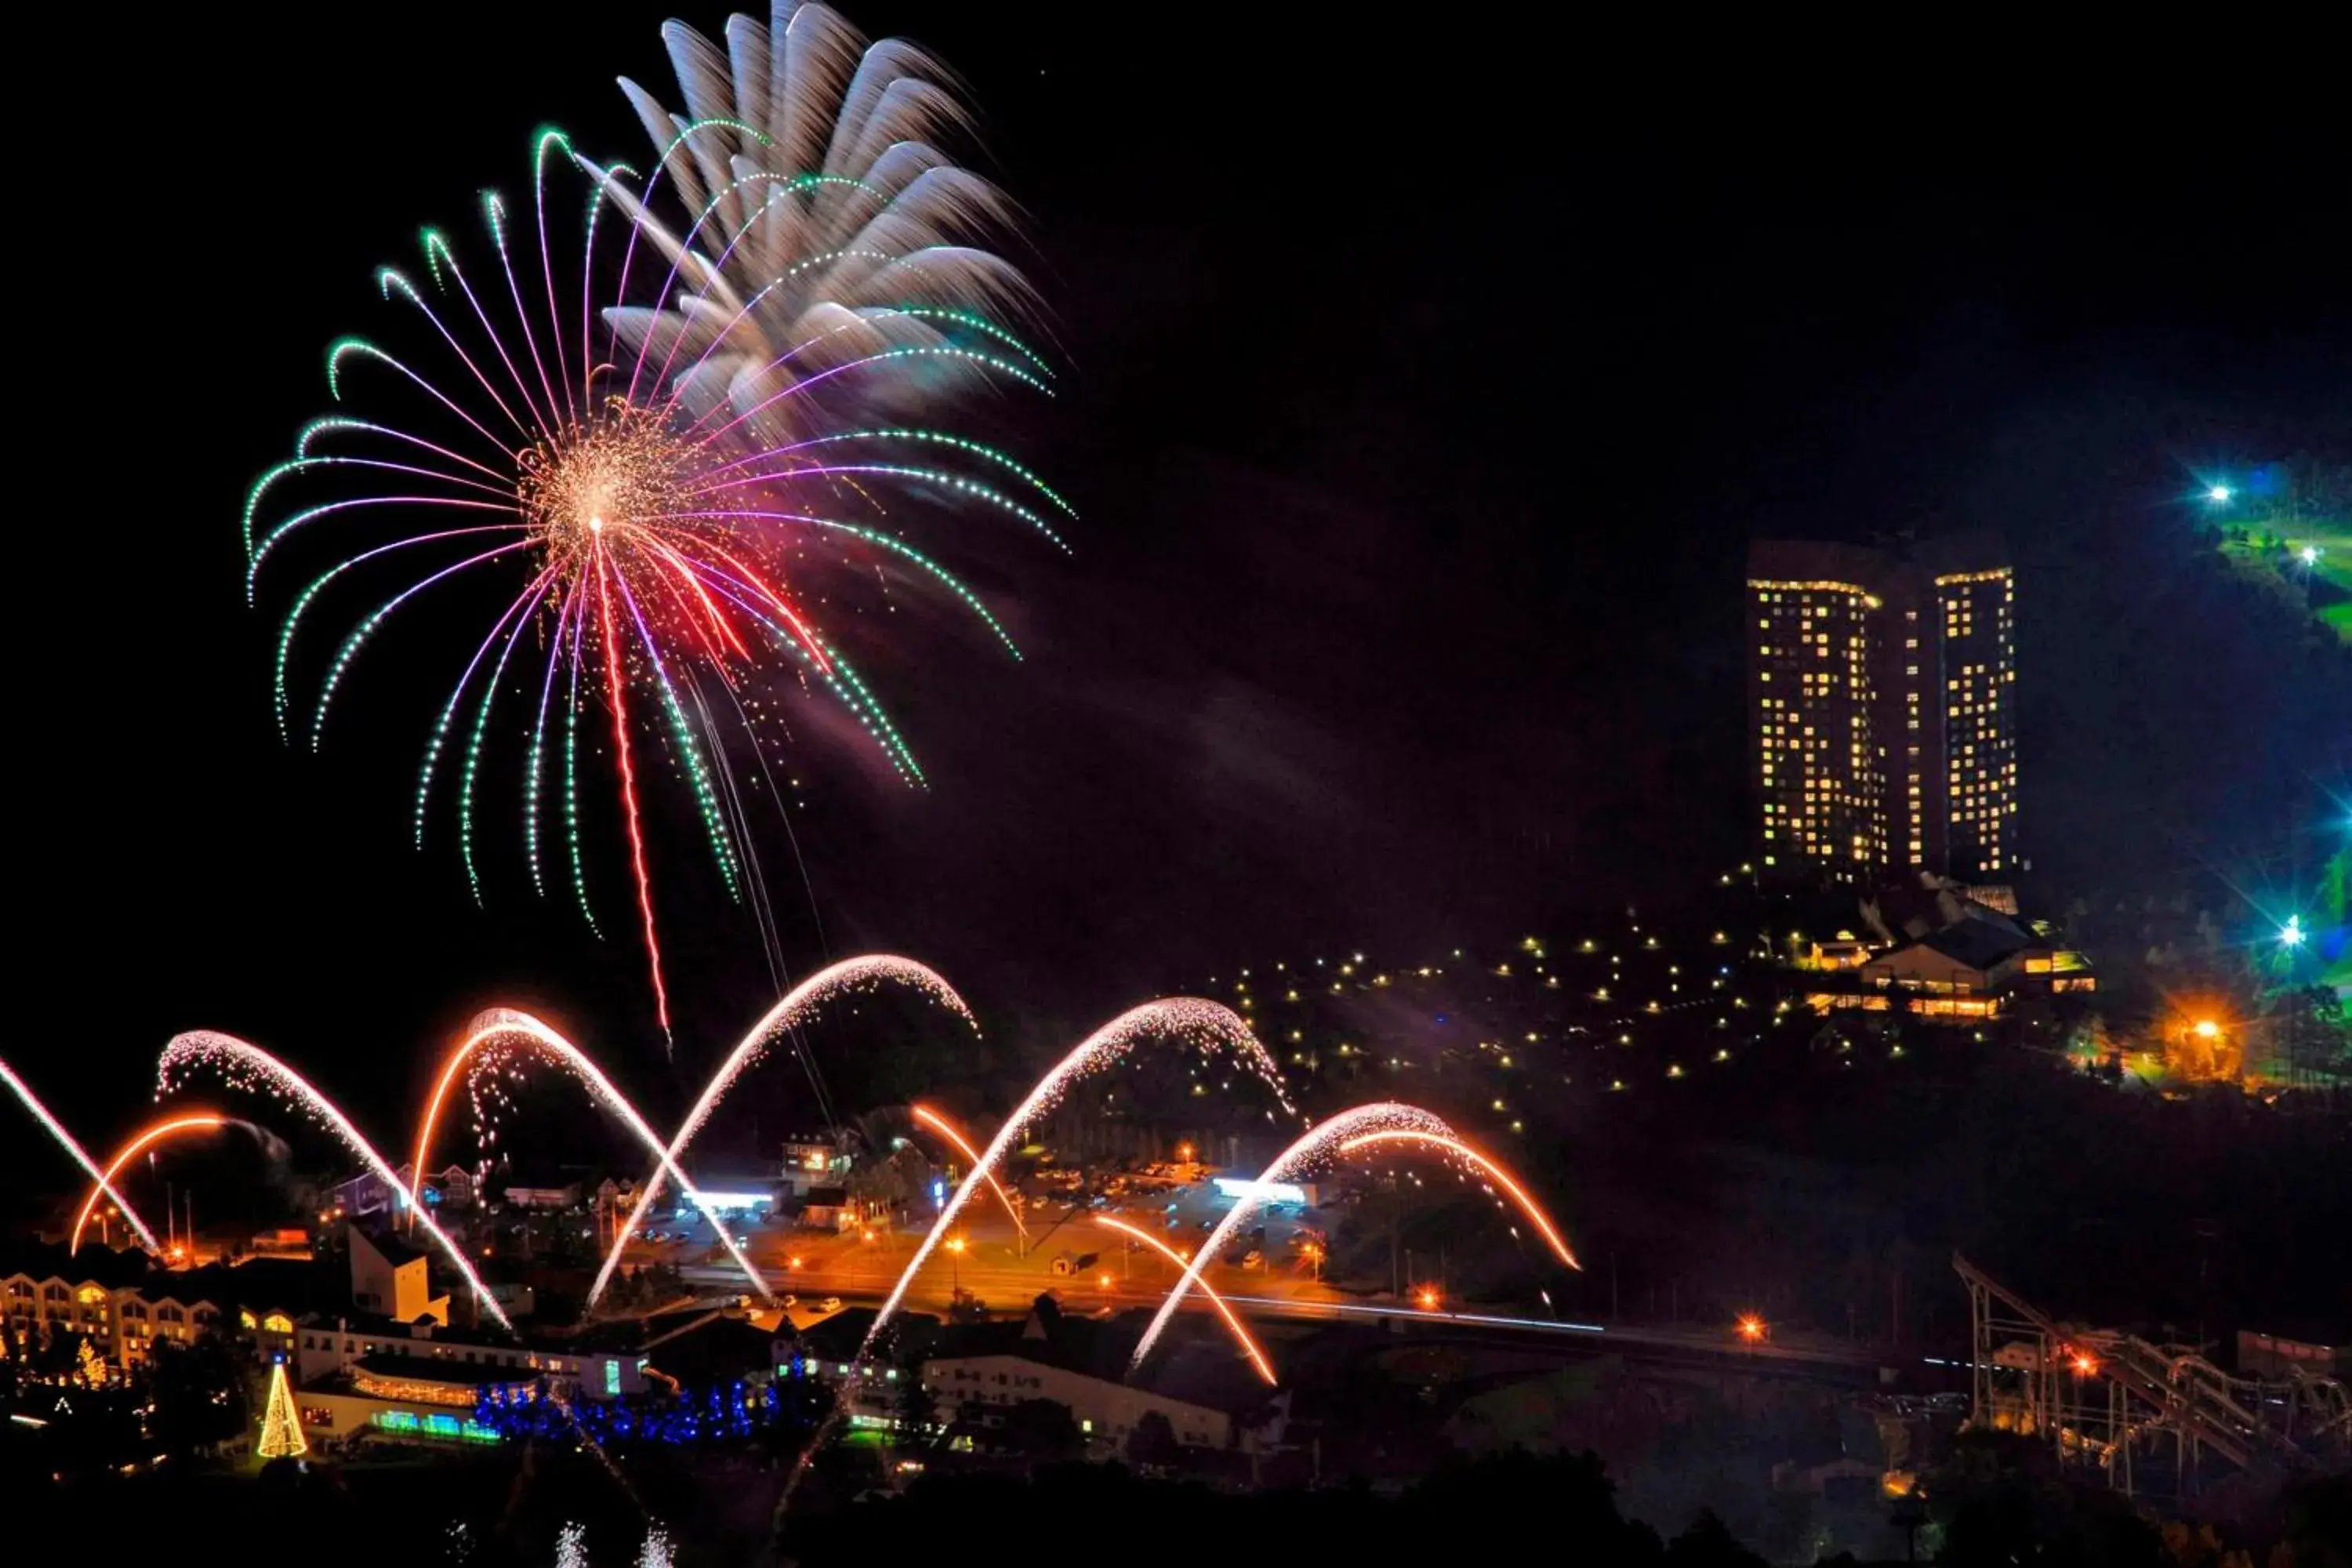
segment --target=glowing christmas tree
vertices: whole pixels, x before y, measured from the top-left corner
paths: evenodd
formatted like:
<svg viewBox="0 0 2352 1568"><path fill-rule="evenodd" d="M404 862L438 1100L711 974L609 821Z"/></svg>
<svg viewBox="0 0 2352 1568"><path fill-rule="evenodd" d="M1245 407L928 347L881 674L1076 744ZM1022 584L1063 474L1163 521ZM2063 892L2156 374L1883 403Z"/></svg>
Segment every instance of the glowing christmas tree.
<svg viewBox="0 0 2352 1568"><path fill-rule="evenodd" d="M290 1394L282 1361L273 1365L257 1452L266 1459L298 1457L307 1452L308 1447Z"/></svg>

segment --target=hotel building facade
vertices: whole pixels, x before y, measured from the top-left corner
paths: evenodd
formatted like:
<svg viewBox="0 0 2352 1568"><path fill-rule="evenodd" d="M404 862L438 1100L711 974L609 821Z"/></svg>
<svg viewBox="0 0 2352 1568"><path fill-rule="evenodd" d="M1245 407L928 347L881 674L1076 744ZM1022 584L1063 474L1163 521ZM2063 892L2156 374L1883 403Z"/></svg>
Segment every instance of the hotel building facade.
<svg viewBox="0 0 2352 1568"><path fill-rule="evenodd" d="M1762 868L1776 879L1815 875L1860 885L1921 871L1966 881L2005 882L2020 871L2016 739L2015 577L2000 543L1981 535L1885 548L1769 541L1751 546L1747 585L1749 728Z"/></svg>

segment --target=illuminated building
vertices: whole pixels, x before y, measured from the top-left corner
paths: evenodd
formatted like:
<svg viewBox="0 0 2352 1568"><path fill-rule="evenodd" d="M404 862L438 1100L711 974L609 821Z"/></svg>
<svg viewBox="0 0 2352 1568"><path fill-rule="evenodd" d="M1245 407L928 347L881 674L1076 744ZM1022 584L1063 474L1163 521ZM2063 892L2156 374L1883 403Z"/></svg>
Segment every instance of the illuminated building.
<svg viewBox="0 0 2352 1568"><path fill-rule="evenodd" d="M100 1356L127 1367L147 1360L157 1340L188 1342L219 1325L220 1310L214 1300L173 1292L178 1280L193 1279L152 1271L145 1255L87 1247L68 1259L61 1248L26 1247L24 1259L0 1279L0 1306L17 1335L69 1330L83 1336Z"/></svg>
<svg viewBox="0 0 2352 1568"><path fill-rule="evenodd" d="M2003 880L2018 870L2014 576L2001 548L1979 536L1885 548L1769 541L1751 547L1747 591L1749 721L1762 862L1777 877L1825 873L1838 881L1864 884L1917 870L1969 880Z"/></svg>
<svg viewBox="0 0 2352 1568"><path fill-rule="evenodd" d="M1042 1297L1024 1323L961 1324L951 1327L920 1365L920 1380L941 1411L968 1421L983 1445L989 1431L1001 1427L1010 1408L1030 1400L1049 1400L1067 1407L1090 1454L1116 1458L1148 1415L1165 1418L1179 1446L1197 1449L1265 1451L1279 1445L1288 1416L1286 1395L1267 1401L1265 1388L1245 1372L1231 1382L1211 1374L1180 1379L1183 1391L1130 1384L1122 1377L1129 1340L1097 1322L1064 1315L1048 1297ZM1221 1348L1210 1364L1231 1373L1230 1358Z"/></svg>
<svg viewBox="0 0 2352 1568"><path fill-rule="evenodd" d="M427 1316L446 1327L449 1320L449 1297L445 1293L436 1297L430 1291L427 1254L386 1233L373 1233L355 1224L348 1227L353 1303L362 1310L407 1323Z"/></svg>
<svg viewBox="0 0 2352 1568"><path fill-rule="evenodd" d="M793 1197L804 1197L813 1187L841 1185L852 1163L851 1153L844 1142L834 1133L793 1135L782 1141L780 1182Z"/></svg>
<svg viewBox="0 0 2352 1568"><path fill-rule="evenodd" d="M583 1197L580 1183L574 1182L553 1186L509 1186L503 1190L503 1200L509 1207L561 1212L581 1207Z"/></svg>
<svg viewBox="0 0 2352 1568"><path fill-rule="evenodd" d="M1946 888L1938 891L1934 908L1944 919L1935 925L1922 916L1898 922L1902 934L1853 965L1801 964L1814 978L1805 1001L1816 1010L1899 1011L1928 1022L1975 1023L2000 1016L2015 996L2095 992L2096 973L2085 954L2056 945L2054 931L2045 922L2025 922Z"/></svg>

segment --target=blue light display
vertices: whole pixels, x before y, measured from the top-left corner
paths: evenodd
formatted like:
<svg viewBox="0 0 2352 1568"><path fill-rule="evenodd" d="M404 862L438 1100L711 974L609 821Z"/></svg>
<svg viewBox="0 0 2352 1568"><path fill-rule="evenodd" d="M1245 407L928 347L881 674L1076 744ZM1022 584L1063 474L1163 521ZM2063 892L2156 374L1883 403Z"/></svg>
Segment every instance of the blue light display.
<svg viewBox="0 0 2352 1568"><path fill-rule="evenodd" d="M814 1383L773 1384L754 1391L739 1380L722 1388L718 1385L669 1401L584 1401L562 1405L538 1389L486 1388L469 1424L499 1436L529 1436L574 1440L583 1434L601 1446L643 1441L680 1446L747 1439L768 1430L812 1431L825 1414L830 1396Z"/></svg>

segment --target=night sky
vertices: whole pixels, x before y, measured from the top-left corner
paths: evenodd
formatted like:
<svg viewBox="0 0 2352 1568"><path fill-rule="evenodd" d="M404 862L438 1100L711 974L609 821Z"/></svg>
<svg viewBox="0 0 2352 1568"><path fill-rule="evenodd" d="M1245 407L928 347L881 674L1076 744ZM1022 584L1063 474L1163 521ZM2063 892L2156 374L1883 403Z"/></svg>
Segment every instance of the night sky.
<svg viewBox="0 0 2352 1568"><path fill-rule="evenodd" d="M1643 47L1161 10L1148 39L1039 8L879 3L858 20L926 41L965 74L986 125L978 162L1025 205L1064 395L1018 408L1012 442L1081 509L1070 559L986 518L956 562L990 590L1034 657L1010 668L966 626L914 616L866 663L934 781L914 795L835 744L803 739L801 832L824 935L797 895L777 900L795 965L882 945L931 960L983 1005L1083 1021L1252 959L1365 946L1405 956L1628 897L1663 905L1741 854L1738 584L1748 539L1991 526L2024 564L2027 832L2040 847L2170 842L2252 776L2303 782L2344 764L2352 689L2200 625L2200 675L2154 673L2123 645L2176 640L2166 608L2197 472L2352 442L2347 142L2316 106L2250 116L2170 82L2133 100L2020 80L1859 89L1831 62L1727 89ZM407 834L415 756L466 641L413 625L373 657L416 670L356 692L322 756L280 750L269 717L269 618L243 605L236 518L246 485L325 404L323 346L388 319L370 279L427 221L470 231L476 188L522 185L530 130L552 120L592 153L645 156L613 77L625 72L676 102L652 8L506 9L314 9L297 26L184 14L109 56L107 106L78 70L39 73L18 126L18 327L47 393L17 425L17 460L64 513L24 530L48 572L20 574L17 854L19 1063L69 1113L118 1126L172 1031L221 1026L270 1044L367 1104L386 1106L425 1073L415 1047L493 1000L536 1004L614 1061L656 1059L638 952L617 933L600 945L508 865L475 912L446 829L421 858ZM682 812L658 836L682 1058L706 1060L770 999L750 921L726 904ZM2171 728L2173 702L2217 724L2208 784L2147 832L2084 796Z"/></svg>

